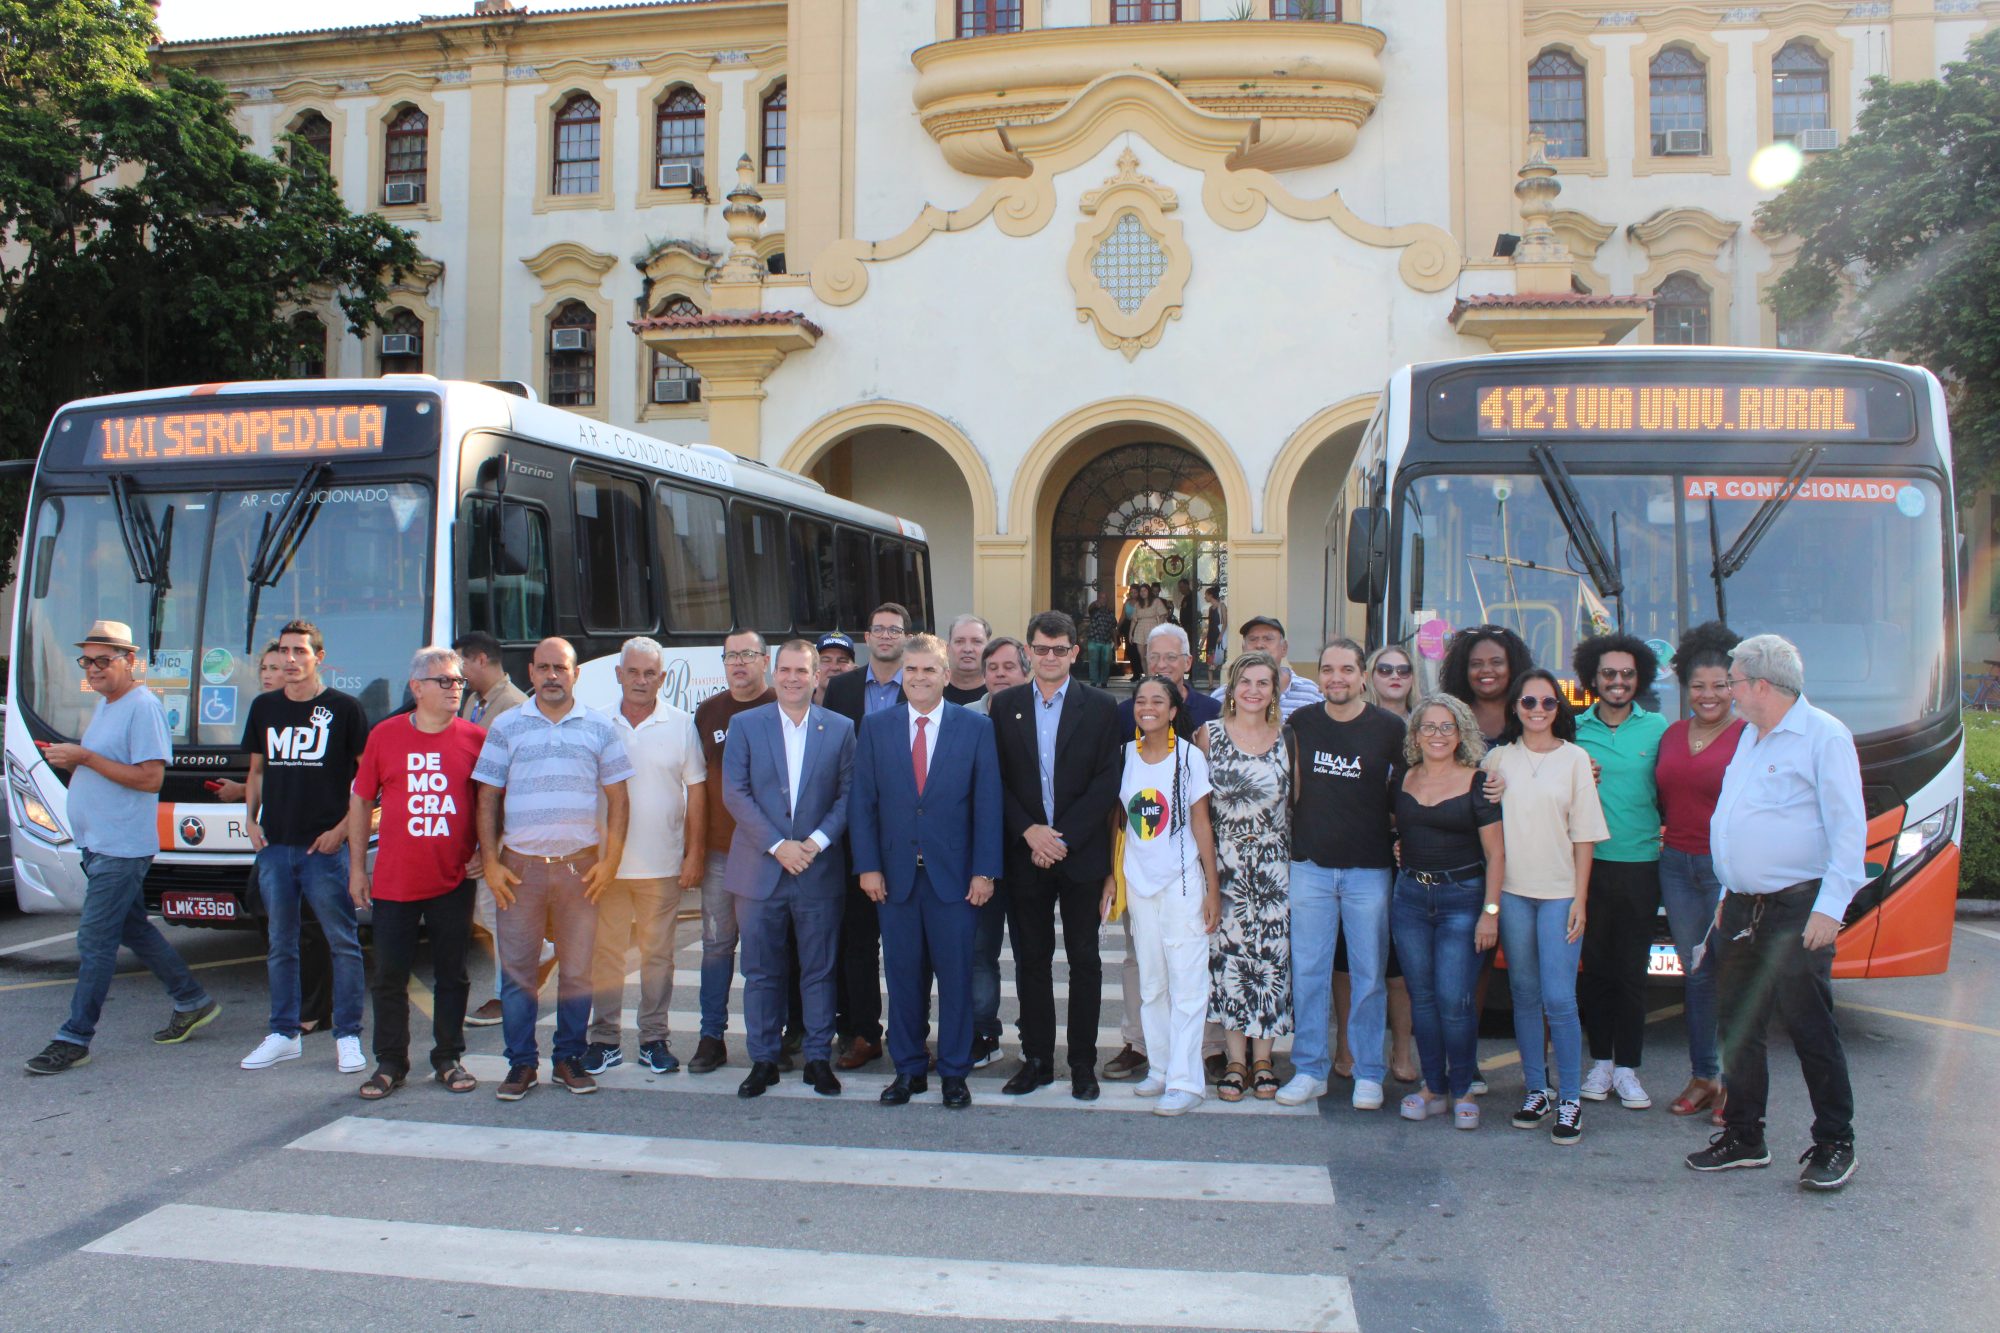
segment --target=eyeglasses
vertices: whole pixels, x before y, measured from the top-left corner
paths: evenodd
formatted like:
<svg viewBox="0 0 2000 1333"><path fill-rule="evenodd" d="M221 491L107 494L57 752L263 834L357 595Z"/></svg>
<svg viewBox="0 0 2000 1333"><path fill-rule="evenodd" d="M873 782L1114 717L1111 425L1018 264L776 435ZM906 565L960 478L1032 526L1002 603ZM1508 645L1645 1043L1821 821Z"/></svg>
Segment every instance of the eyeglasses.
<svg viewBox="0 0 2000 1333"><path fill-rule="evenodd" d="M886 637L903 637L908 633L903 627L891 625L870 626L869 633L875 635Z"/></svg>
<svg viewBox="0 0 2000 1333"><path fill-rule="evenodd" d="M766 655L766 650L738 650L726 652L722 655L724 662L736 664L753 662L763 659Z"/></svg>
<svg viewBox="0 0 2000 1333"><path fill-rule="evenodd" d="M1065 643L1063 644L1035 644L1029 645L1031 653L1039 657L1049 657L1066 656L1074 650L1074 645Z"/></svg>
<svg viewBox="0 0 2000 1333"><path fill-rule="evenodd" d="M465 678L452 676L430 676L417 678L446 691L463 690L469 684Z"/></svg>
<svg viewBox="0 0 2000 1333"><path fill-rule="evenodd" d="M1618 681L1631 681L1637 679L1637 672L1635 668L1620 669L1608 667L1599 667L1597 674L1600 679Z"/></svg>
<svg viewBox="0 0 2000 1333"><path fill-rule="evenodd" d="M1449 722L1434 723L1428 722L1419 724L1418 729L1420 734L1428 736L1444 736L1456 734L1458 729L1455 723Z"/></svg>
<svg viewBox="0 0 2000 1333"><path fill-rule="evenodd" d="M1732 689L1739 685L1747 685L1752 684L1755 678L1730 676L1725 679L1724 685Z"/></svg>
<svg viewBox="0 0 2000 1333"><path fill-rule="evenodd" d="M125 654L99 656L83 655L75 659L80 667L86 670L95 669L99 670L108 669L111 665L120 660Z"/></svg>
<svg viewBox="0 0 2000 1333"><path fill-rule="evenodd" d="M1386 663L1380 663L1374 669L1374 675L1401 678L1411 677L1415 670L1410 664L1397 665Z"/></svg>
<svg viewBox="0 0 2000 1333"><path fill-rule="evenodd" d="M1539 710L1545 710L1552 713L1558 710L1559 702L1555 696L1524 696L1518 700L1518 706L1524 711L1532 712Z"/></svg>

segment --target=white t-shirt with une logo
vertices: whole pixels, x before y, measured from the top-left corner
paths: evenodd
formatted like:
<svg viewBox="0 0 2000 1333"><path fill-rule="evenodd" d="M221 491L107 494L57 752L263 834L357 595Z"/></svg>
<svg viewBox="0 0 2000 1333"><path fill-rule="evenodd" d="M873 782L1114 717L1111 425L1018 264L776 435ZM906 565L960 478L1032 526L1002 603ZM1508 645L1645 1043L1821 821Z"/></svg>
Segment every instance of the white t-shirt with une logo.
<svg viewBox="0 0 2000 1333"><path fill-rule="evenodd" d="M1137 741L1126 744L1119 799L1125 822L1123 868L1128 894L1148 899L1173 886L1195 897L1205 893L1206 880L1191 829L1190 813L1195 803L1211 793L1208 760L1197 747L1178 739L1169 754L1153 764L1142 759Z"/></svg>

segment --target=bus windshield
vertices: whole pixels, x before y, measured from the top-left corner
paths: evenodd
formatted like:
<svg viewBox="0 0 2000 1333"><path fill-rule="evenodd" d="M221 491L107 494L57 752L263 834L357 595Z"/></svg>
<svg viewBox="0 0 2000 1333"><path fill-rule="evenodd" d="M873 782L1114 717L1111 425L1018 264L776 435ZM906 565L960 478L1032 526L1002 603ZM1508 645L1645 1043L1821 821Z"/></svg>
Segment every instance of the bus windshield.
<svg viewBox="0 0 2000 1333"><path fill-rule="evenodd" d="M143 553L134 560L111 493L44 494L36 506L19 595L25 602L17 664L21 700L34 717L60 737L77 737L88 723L94 701L82 684L75 643L96 618L126 621L139 644L145 683L162 697L176 745L235 747L257 686L260 650L292 618L311 620L324 632L327 654L320 673L326 683L358 697L373 722L402 702L407 661L424 639L430 544L430 492L408 482L326 486L306 505L302 538L274 582L258 590L255 630L246 623L252 598L250 575L266 516L284 507L288 489L129 492L133 521L163 535L150 583Z"/></svg>
<svg viewBox="0 0 2000 1333"><path fill-rule="evenodd" d="M1391 635L1414 647L1433 686L1445 639L1456 628L1493 622L1514 629L1527 641L1536 662L1569 679L1571 653L1580 638L1618 626L1650 642L1662 659L1657 705L1674 717L1682 706L1667 662L1682 629L1717 617L1719 599L1737 633L1778 632L1797 644L1805 661L1811 700L1839 716L1857 736L1914 724L1941 711L1949 701L1951 629L1944 577L1947 566L1940 488L1929 478L1815 474L1777 509L1775 519L1734 576L1722 577L1717 567L1782 479L1702 473L1571 474L1581 506L1615 572L1607 589L1593 581L1539 473L1433 473L1408 479L1401 495L1400 592L1392 610Z"/></svg>

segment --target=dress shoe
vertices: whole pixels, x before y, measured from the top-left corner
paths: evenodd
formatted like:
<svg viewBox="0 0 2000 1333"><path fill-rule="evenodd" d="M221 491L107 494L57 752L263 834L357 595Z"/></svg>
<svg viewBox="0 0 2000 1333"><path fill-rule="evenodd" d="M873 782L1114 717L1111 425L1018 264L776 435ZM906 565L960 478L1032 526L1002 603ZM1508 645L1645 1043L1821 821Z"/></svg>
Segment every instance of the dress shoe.
<svg viewBox="0 0 2000 1333"><path fill-rule="evenodd" d="M1094 1070L1088 1066L1077 1066L1072 1068L1072 1098L1079 1101L1096 1101L1100 1095L1100 1085Z"/></svg>
<svg viewBox="0 0 2000 1333"><path fill-rule="evenodd" d="M845 1053L842 1054L838 1062L838 1068L844 1071L856 1070L881 1057L884 1050L880 1041L857 1036L851 1042Z"/></svg>
<svg viewBox="0 0 2000 1333"><path fill-rule="evenodd" d="M889 1085L883 1089L879 1099L883 1104L900 1106L906 1104L915 1096L925 1094L928 1089L927 1077L923 1075L910 1076L899 1073Z"/></svg>
<svg viewBox="0 0 2000 1333"><path fill-rule="evenodd" d="M1106 1062L1101 1071L1103 1079L1121 1081L1143 1076L1149 1067L1148 1057L1127 1043L1121 1051Z"/></svg>
<svg viewBox="0 0 2000 1333"><path fill-rule="evenodd" d="M747 1099L760 1096L766 1089L777 1085L779 1081L779 1072L775 1063L767 1061L754 1061L749 1073L739 1086L737 1096Z"/></svg>
<svg viewBox="0 0 2000 1333"><path fill-rule="evenodd" d="M837 1096L841 1094L842 1086L833 1071L831 1064L827 1060L821 1059L806 1062L803 1072L803 1081L817 1093L823 1096Z"/></svg>
<svg viewBox="0 0 2000 1333"><path fill-rule="evenodd" d="M1045 1060L1030 1057L1023 1060L1022 1067L1002 1087L1003 1094L1016 1096L1026 1094L1053 1083L1054 1074L1051 1065Z"/></svg>
<svg viewBox="0 0 2000 1333"><path fill-rule="evenodd" d="M503 1020L502 1003L496 998L487 1000L476 1009L467 1014L464 1021L467 1026L483 1027L499 1025Z"/></svg>
<svg viewBox="0 0 2000 1333"><path fill-rule="evenodd" d="M948 1109L964 1109L970 1106L972 1100L965 1078L946 1076L942 1080L943 1106Z"/></svg>
<svg viewBox="0 0 2000 1333"><path fill-rule="evenodd" d="M712 1071L728 1062L727 1049L722 1038L704 1036L699 1039L695 1052L686 1064L690 1074L704 1074Z"/></svg>

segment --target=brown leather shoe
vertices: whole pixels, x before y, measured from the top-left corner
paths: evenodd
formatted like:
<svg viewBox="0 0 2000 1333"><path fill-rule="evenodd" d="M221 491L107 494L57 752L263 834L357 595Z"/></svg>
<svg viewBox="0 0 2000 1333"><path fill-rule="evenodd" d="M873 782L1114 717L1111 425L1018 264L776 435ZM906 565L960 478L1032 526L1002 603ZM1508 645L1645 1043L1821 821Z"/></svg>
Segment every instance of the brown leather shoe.
<svg viewBox="0 0 2000 1333"><path fill-rule="evenodd" d="M505 1101L519 1101L538 1085L537 1068L533 1065L518 1065L510 1068L505 1080L496 1089L496 1098Z"/></svg>
<svg viewBox="0 0 2000 1333"><path fill-rule="evenodd" d="M1124 1081L1143 1075L1149 1066L1148 1057L1127 1043L1118 1054L1110 1058L1103 1066L1101 1075L1105 1080Z"/></svg>
<svg viewBox="0 0 2000 1333"><path fill-rule="evenodd" d="M723 1038L702 1036L699 1040L694 1053L687 1063L687 1069L692 1074L704 1074L728 1063L727 1049Z"/></svg>
<svg viewBox="0 0 2000 1333"><path fill-rule="evenodd" d="M857 1036L851 1042L848 1048L837 1063L837 1068L843 1071L856 1070L881 1057L883 1053L883 1047L879 1041Z"/></svg>
<svg viewBox="0 0 2000 1333"><path fill-rule="evenodd" d="M555 1062L552 1077L553 1082L578 1095L594 1093L598 1086L596 1080L584 1070L578 1061L565 1060Z"/></svg>
<svg viewBox="0 0 2000 1333"><path fill-rule="evenodd" d="M468 1026L480 1027L499 1025L503 1020L502 1004L496 997L486 1001L476 1009L466 1015L464 1022Z"/></svg>

